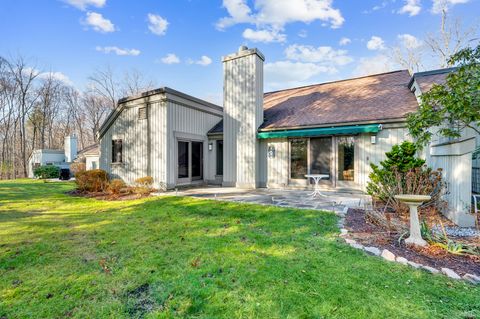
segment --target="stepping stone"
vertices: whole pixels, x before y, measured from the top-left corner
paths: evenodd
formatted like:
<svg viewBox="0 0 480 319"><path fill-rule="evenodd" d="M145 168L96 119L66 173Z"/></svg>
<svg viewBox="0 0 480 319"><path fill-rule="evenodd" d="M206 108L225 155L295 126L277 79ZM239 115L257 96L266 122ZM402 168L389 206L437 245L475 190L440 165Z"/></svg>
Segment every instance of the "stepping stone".
<svg viewBox="0 0 480 319"><path fill-rule="evenodd" d="M395 254L394 254L388 250L386 249L384 249L381 254L381 257L388 261L395 261Z"/></svg>
<svg viewBox="0 0 480 319"><path fill-rule="evenodd" d="M442 273L453 279L461 279L461 277L453 270L449 268L441 268Z"/></svg>

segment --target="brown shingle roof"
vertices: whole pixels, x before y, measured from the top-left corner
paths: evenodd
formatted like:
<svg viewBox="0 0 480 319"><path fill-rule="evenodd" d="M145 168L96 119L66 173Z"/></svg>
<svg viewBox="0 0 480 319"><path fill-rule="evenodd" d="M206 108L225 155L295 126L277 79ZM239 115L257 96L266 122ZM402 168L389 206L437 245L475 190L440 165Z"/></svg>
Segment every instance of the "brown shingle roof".
<svg viewBox="0 0 480 319"><path fill-rule="evenodd" d="M428 92L434 84L443 84L446 82L446 78L449 73L453 72L458 68L452 67L453 68L448 68L428 71L415 73L413 76L414 79L418 84L422 93Z"/></svg>
<svg viewBox="0 0 480 319"><path fill-rule="evenodd" d="M264 94L264 114L265 120L260 129L275 129L293 127L346 124L354 122L379 121L399 119L405 118L408 113L413 112L419 107L415 97L407 86L411 78L407 70L398 71L345 80L290 89L268 93Z"/></svg>

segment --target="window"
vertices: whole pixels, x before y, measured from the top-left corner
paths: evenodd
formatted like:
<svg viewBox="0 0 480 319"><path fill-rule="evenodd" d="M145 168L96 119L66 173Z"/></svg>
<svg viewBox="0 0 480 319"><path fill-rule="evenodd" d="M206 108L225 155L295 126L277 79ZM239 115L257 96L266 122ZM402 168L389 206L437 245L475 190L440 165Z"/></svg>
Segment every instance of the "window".
<svg viewBox="0 0 480 319"><path fill-rule="evenodd" d="M340 137L337 139L338 151L338 181L354 181L354 168L355 148L354 137Z"/></svg>
<svg viewBox="0 0 480 319"><path fill-rule="evenodd" d="M178 141L178 178L188 178L189 176L189 143L184 141Z"/></svg>
<svg viewBox="0 0 480 319"><path fill-rule="evenodd" d="M307 153L308 141L305 139L295 139L290 141L290 177L293 179L305 179L305 174L307 174L307 170L308 162L307 156L308 152Z"/></svg>
<svg viewBox="0 0 480 319"><path fill-rule="evenodd" d="M112 163L122 163L123 158L122 157L122 140L120 139L115 139L117 140L112 140Z"/></svg>
<svg viewBox="0 0 480 319"><path fill-rule="evenodd" d="M138 119L140 120L147 119L147 107L142 107L138 109Z"/></svg>
<svg viewBox="0 0 480 319"><path fill-rule="evenodd" d="M223 175L223 140L219 140L217 141L216 158L216 175Z"/></svg>

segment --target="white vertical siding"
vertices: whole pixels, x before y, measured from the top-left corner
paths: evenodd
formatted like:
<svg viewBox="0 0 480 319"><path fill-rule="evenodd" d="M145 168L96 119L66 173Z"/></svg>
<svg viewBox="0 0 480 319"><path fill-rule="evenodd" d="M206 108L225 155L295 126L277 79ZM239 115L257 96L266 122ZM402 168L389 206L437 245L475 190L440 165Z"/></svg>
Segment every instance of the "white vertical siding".
<svg viewBox="0 0 480 319"><path fill-rule="evenodd" d="M221 120L221 116L201 111L172 101L168 101L167 121L166 126L168 131L166 147L167 161L167 185L169 188L176 185L176 169L177 163L176 158L177 142L178 138L203 142L204 162L204 180L210 179L210 169L208 164L213 154L211 156L212 151L208 151L208 141L207 132Z"/></svg>
<svg viewBox="0 0 480 319"><path fill-rule="evenodd" d="M156 188L162 188L166 181L165 176L165 140L166 132L165 123L166 113L164 103L159 101L150 104L144 103L129 106L123 109L123 110L101 138L100 143L100 168L108 172L112 178L119 178L125 181L126 183L131 184L138 178L150 175L154 178ZM112 164L112 139L122 139L122 164ZM138 108L148 106L148 114L147 119L138 119Z"/></svg>
<svg viewBox="0 0 480 319"><path fill-rule="evenodd" d="M259 142L256 137L257 130L263 121L263 61L254 49L249 53L239 53L239 56L224 59L224 184L229 186L248 187L257 187L260 183Z"/></svg>

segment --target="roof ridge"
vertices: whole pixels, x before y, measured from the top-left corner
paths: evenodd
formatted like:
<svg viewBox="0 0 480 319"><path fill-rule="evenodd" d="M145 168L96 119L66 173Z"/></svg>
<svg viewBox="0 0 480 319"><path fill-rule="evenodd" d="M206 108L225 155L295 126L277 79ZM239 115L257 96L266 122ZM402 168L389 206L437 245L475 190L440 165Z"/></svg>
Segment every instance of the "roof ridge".
<svg viewBox="0 0 480 319"><path fill-rule="evenodd" d="M362 76L345 79L330 81L319 83L290 88L272 91L266 92L265 91L264 95L267 94L275 93L292 90L301 89L310 87L323 85L336 83L354 80L383 75L402 72L408 72L408 70L404 69L400 70L398 70L380 73L373 74Z"/></svg>

